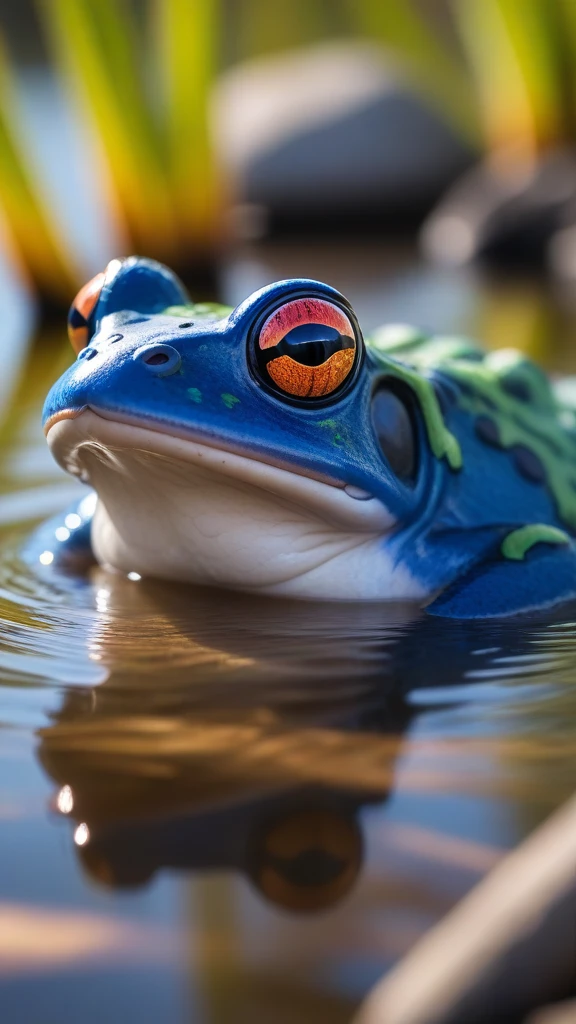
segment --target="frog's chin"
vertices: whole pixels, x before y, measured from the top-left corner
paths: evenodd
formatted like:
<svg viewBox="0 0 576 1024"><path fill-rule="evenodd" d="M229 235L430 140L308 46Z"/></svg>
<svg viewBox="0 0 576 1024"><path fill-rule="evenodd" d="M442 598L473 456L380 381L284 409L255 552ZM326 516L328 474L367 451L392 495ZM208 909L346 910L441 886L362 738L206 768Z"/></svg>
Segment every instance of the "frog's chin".
<svg viewBox="0 0 576 1024"><path fill-rule="evenodd" d="M121 571L257 591L313 598L421 598L420 589L385 553L383 537L393 531L397 521L377 498L347 492L344 484L332 484L199 441L181 438L136 425L114 421L87 409L79 415L60 418L48 426L47 439L55 459L67 470L93 486L99 497L92 530L93 549L99 563ZM387 560L379 575L374 559Z"/></svg>

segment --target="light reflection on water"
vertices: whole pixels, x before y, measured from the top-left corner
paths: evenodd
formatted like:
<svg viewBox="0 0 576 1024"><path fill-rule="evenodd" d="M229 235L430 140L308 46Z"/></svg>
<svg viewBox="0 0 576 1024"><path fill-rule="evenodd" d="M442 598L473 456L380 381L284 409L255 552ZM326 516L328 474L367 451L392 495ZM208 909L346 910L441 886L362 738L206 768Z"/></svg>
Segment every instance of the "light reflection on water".
<svg viewBox="0 0 576 1024"><path fill-rule="evenodd" d="M84 577L59 577L47 566L33 573L18 554L32 523L68 503L71 486L50 466L37 425L39 401L63 361L59 348L36 350L36 369L4 422L0 508L0 913L0 1002L6 1019L32 1024L46 1004L60 1024L77 1021L123 1020L258 1024L349 1020L364 991L490 867L573 789L576 736L576 610L529 620L465 626L431 621L412 609L268 601L112 576L95 567ZM456 297L453 327L463 326L462 300ZM322 273L315 253L300 273ZM377 304L376 275L370 287L370 302ZM288 264L270 277L296 272Z"/></svg>

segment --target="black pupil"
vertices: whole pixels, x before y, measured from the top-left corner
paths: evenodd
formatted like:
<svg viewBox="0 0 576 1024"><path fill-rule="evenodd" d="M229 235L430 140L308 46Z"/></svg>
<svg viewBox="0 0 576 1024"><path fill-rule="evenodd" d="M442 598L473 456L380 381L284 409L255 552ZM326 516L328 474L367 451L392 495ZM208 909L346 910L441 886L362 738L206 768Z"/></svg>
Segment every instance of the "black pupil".
<svg viewBox="0 0 576 1024"><path fill-rule="evenodd" d="M324 325L310 324L305 324L292 329L282 340L279 344L267 350L263 353L267 361L287 354L298 363L308 366L318 366L325 362L336 352L349 348L355 348L354 338L342 335L335 329Z"/></svg>
<svg viewBox="0 0 576 1024"><path fill-rule="evenodd" d="M162 352L152 354L144 359L147 365L158 365L163 364L169 361L169 357L166 353Z"/></svg>
<svg viewBox="0 0 576 1024"><path fill-rule="evenodd" d="M416 447L412 419L403 401L392 390L380 389L374 396L372 402L372 423L383 454L393 472L403 481L414 481L416 469Z"/></svg>

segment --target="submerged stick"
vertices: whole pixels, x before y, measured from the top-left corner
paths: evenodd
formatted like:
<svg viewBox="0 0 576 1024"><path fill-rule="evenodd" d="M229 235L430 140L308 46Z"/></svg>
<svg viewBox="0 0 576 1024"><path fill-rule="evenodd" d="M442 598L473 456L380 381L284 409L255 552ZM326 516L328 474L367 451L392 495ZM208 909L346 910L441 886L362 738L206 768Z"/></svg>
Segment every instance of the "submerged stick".
<svg viewBox="0 0 576 1024"><path fill-rule="evenodd" d="M576 977L576 796L572 799L492 871L444 920L421 940L408 955L369 995L353 1024L478 1024L510 1014L528 1012L531 1008L571 994Z"/></svg>

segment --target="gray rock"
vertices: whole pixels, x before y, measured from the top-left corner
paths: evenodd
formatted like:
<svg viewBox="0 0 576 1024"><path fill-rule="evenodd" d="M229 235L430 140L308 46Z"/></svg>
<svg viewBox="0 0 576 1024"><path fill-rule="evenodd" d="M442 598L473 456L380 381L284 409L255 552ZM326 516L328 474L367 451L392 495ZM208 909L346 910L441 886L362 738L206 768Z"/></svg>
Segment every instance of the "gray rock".
<svg viewBox="0 0 576 1024"><path fill-rule="evenodd" d="M225 165L238 182L242 201L264 206L274 220L295 222L300 229L303 224L331 220L336 231L344 220L415 222L425 215L441 194L471 163L475 155L457 136L442 116L412 90L393 61L380 48L367 44L326 44L319 47L263 59L233 69L224 76L217 90L215 115L220 151Z"/></svg>

